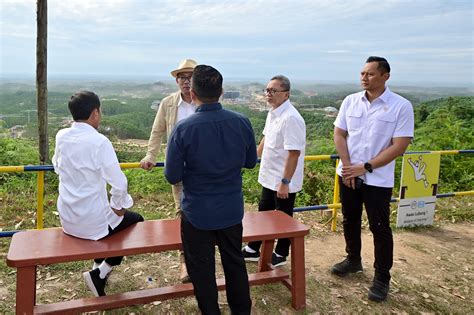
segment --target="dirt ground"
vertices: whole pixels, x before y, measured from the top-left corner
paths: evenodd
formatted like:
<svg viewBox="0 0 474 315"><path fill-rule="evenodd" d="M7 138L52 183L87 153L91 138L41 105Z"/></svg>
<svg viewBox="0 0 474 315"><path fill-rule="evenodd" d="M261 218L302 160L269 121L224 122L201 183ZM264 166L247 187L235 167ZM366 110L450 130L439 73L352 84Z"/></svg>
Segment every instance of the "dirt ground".
<svg viewBox="0 0 474 315"><path fill-rule="evenodd" d="M308 277L314 276L320 284L328 288L333 303L332 310L325 310L321 312L352 313L353 311L373 313L440 313L469 314L474 312L474 305L472 297L474 275L473 271L474 253L474 233L472 223L459 223L457 224L447 224L437 227L409 230L399 230L394 233L394 263L392 271L392 277L391 288L387 302L378 304L370 302L367 298L367 291L373 276L373 241L372 234L367 230L363 231L362 240L363 247L362 252L364 273L351 276L347 278L339 278L331 275L328 271L332 264L344 258L343 237L342 233L325 233L316 237L311 237L306 244L306 266L308 270ZM318 306L314 304L314 310L318 313ZM354 302L354 298L360 301L359 305ZM318 303L316 297L311 303Z"/></svg>

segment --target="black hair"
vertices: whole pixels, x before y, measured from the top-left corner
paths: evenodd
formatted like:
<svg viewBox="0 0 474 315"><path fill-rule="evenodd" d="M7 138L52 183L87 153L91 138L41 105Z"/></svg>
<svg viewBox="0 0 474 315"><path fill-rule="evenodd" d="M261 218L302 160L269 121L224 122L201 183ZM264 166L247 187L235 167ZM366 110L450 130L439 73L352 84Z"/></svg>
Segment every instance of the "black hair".
<svg viewBox="0 0 474 315"><path fill-rule="evenodd" d="M375 62L379 63L377 68L382 74L385 73L390 73L390 66L388 62L385 58L376 56L371 56L367 58L366 63Z"/></svg>
<svg viewBox="0 0 474 315"><path fill-rule="evenodd" d="M272 76L271 81L276 80L280 82L280 85L282 89L286 91L290 91L291 85L290 86L290 81L286 76L282 75L277 75L273 77Z"/></svg>
<svg viewBox="0 0 474 315"><path fill-rule="evenodd" d="M95 93L88 91L80 91L72 95L70 100L68 104L69 109L74 120L75 121L87 120L90 116L94 109L99 109L101 104L99 98Z"/></svg>
<svg viewBox="0 0 474 315"><path fill-rule="evenodd" d="M196 95L199 100L204 103L212 103L218 101L222 93L222 88L223 78L220 72L211 66L205 65L199 65L194 68L192 79L192 83L191 86L193 91Z"/></svg>

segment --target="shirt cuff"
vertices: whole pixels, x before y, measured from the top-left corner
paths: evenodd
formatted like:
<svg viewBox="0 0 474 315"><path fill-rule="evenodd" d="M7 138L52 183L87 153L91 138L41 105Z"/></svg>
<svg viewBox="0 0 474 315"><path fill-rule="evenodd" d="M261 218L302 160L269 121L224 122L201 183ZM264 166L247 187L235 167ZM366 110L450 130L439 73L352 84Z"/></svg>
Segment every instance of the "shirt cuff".
<svg viewBox="0 0 474 315"><path fill-rule="evenodd" d="M120 209L124 208L127 209L133 206L133 201L132 197L128 194L124 195L126 196L120 197L116 197L112 196L110 200L110 206L115 209Z"/></svg>

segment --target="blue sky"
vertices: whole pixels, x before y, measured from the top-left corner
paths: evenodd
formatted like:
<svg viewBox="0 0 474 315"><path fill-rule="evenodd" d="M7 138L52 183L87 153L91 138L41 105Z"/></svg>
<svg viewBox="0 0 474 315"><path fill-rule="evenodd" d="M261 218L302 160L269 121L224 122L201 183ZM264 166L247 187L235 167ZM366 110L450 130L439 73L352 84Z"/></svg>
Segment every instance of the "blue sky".
<svg viewBox="0 0 474 315"><path fill-rule="evenodd" d="M368 55L378 55L386 57L392 65L392 82L400 84L473 85L473 31L473 0L384 0L240 1L215 1L183 0L163 1L141 0L48 0L48 75L88 76L107 75L130 78L144 76L158 79L166 77L182 58L195 58L198 62L215 66L227 79L264 79L276 74L285 74L293 80L358 82L359 71ZM35 69L36 21L36 0L2 0L0 4L0 75L23 74L34 76Z"/></svg>

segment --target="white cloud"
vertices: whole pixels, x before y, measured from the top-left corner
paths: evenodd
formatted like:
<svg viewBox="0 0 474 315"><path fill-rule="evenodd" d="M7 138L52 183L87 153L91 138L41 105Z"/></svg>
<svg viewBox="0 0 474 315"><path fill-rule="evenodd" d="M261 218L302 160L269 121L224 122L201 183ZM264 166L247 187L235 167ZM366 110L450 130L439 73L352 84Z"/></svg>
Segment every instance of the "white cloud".
<svg viewBox="0 0 474 315"><path fill-rule="evenodd" d="M473 52L473 1L419 0L415 1L395 0L384 1L372 0L296 0L292 1L248 0L179 0L175 1L141 0L48 0L48 36L50 72L59 71L69 63L73 72L86 66L96 71L120 71L155 72L175 66L178 60L188 57L219 65L234 73L246 73L250 76L260 71L283 69L296 75L313 77L312 69L322 70L328 68L339 75L346 74L345 69L351 67L350 73L357 72L362 61L368 54L379 54L400 62L423 58L432 62L436 60L449 63L454 67L463 64L463 76L458 80L469 80L473 72L472 56ZM34 53L20 51L35 44L36 32L36 0L0 0L0 17L1 71L13 71L31 64L20 58L34 58ZM19 56L14 61L11 56Z"/></svg>

